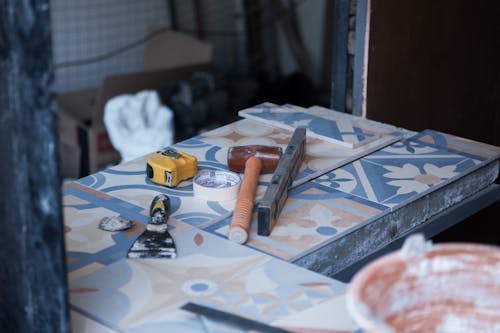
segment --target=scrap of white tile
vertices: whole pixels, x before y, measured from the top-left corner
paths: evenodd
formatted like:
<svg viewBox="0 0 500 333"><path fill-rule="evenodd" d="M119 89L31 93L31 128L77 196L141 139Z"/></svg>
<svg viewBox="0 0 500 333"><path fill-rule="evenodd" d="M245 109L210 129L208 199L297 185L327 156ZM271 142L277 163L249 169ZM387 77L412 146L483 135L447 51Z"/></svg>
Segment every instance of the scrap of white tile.
<svg viewBox="0 0 500 333"><path fill-rule="evenodd" d="M309 181L334 170L340 168L345 165L360 159L374 152L382 149L393 144L402 139L402 136L398 135L383 135L376 140L368 143L367 144L352 150L353 154L335 163L330 164L328 167L318 170L306 176L301 178L294 181L290 188L294 188ZM307 152L307 145L306 147L306 154Z"/></svg>
<svg viewBox="0 0 500 333"><path fill-rule="evenodd" d="M312 119L298 119L292 123L288 124L280 120L263 118L258 115L264 111L262 107L255 107L242 110L238 113L240 117L246 118L261 122L289 130L293 130L297 127L304 127L308 129L307 135L314 137L345 147L353 149L361 146L379 138L379 136L376 132L364 133L365 138L361 140L357 136L353 127L353 123L351 119L343 117L326 117L307 110L296 106L290 107L274 106L265 104L264 107L272 107L271 112L276 115L285 114L289 114L293 116L294 113L308 115ZM340 136L332 136L335 131L330 132L320 133L311 128L310 124L314 119L311 117L318 118L323 118L327 121L330 121L332 127L336 127Z"/></svg>
<svg viewBox="0 0 500 333"><path fill-rule="evenodd" d="M355 161L354 163L353 161L353 165L358 174L358 176L367 196L367 199L376 202L378 202L377 197L366 174L364 172L363 168L360 163L359 161Z"/></svg>
<svg viewBox="0 0 500 333"><path fill-rule="evenodd" d="M388 134L398 132L406 138L408 138L416 134L416 132L405 129L388 124L379 122L372 120L349 114L340 112L334 110L319 106L312 106L307 109L303 111L327 119L348 121L357 126L366 130L375 132L379 134Z"/></svg>

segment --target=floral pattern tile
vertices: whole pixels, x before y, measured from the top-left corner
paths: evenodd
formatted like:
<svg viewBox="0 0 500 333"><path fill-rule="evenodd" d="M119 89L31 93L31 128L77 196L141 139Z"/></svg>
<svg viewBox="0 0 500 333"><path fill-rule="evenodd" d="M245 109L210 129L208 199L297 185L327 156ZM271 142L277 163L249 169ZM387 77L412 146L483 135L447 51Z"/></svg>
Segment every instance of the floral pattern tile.
<svg viewBox="0 0 500 333"><path fill-rule="evenodd" d="M447 182L475 166L475 162L470 158L449 150L435 147L420 141L408 140L401 141L315 179L314 182L338 189L344 192L353 194L360 197L392 207L413 199L423 193Z"/></svg>
<svg viewBox="0 0 500 333"><path fill-rule="evenodd" d="M285 105L279 106L269 103L265 103L254 107L239 111L239 116L267 123L279 127L291 130L302 127L307 128L308 135L322 139L328 142L349 148L356 148L381 137L381 133L366 129L358 125L353 123L352 119L332 110L328 110L328 117L324 114L319 114L313 109L309 110L299 107L291 105Z"/></svg>
<svg viewBox="0 0 500 333"><path fill-rule="evenodd" d="M342 146L337 146L333 150L331 142L312 136L308 135L306 141L306 153L295 181L294 186L304 183L311 179L332 169L338 167L399 140L399 133L388 134L392 129L385 129L384 135L380 139L369 142L362 146L354 149L347 148ZM201 141L220 147L223 154L219 155L219 160L224 164L228 147L243 145L256 144L275 146L279 146L284 150L288 144L289 140L293 133L293 129L285 129L249 119L244 119L205 133L196 138ZM262 183L269 183L271 175L261 175L260 179Z"/></svg>
<svg viewBox="0 0 500 333"><path fill-rule="evenodd" d="M312 182L309 182L291 190L285 205L272 231L270 236L258 236L257 231L257 214L254 213L247 246L285 260L292 260L296 256L300 256L309 250L326 242L364 221L389 210L389 207L337 190L331 187ZM231 218L229 217L204 227L205 230L226 239Z"/></svg>
<svg viewBox="0 0 500 333"><path fill-rule="evenodd" d="M460 153L460 154L479 161L496 158L500 157L500 147L494 146L480 142L448 134L428 129L416 134L412 139L427 143L436 147L443 148Z"/></svg>
<svg viewBox="0 0 500 333"><path fill-rule="evenodd" d="M214 220L231 214L236 201L211 201L193 196L192 180L183 181L173 189L153 183L146 177L145 166L149 154L129 162L112 167L79 180L75 183L139 207L148 207L154 196L161 193L166 194L170 197L173 210L172 218L195 227L200 227ZM285 149L292 134L292 131L265 125L248 119L244 119L231 124L227 125L174 145L175 148L185 151L197 157L199 170L227 170L227 148L237 145L256 144L279 146ZM345 164L384 146L397 139L397 137L388 137L382 141L376 140L356 149L349 149L341 147L333 149L331 143L312 137L307 137L306 155L294 183L294 187L332 169ZM271 178L272 174L260 175L256 198L262 197ZM142 214L147 215L146 211Z"/></svg>
<svg viewBox="0 0 500 333"><path fill-rule="evenodd" d="M250 272L240 272L224 282L224 288L218 289L215 293L206 296L200 301L224 311L228 311L252 319L267 323L298 313L344 293L346 285L340 282L277 259L273 259L257 267Z"/></svg>
<svg viewBox="0 0 500 333"><path fill-rule="evenodd" d="M194 229L175 237L179 256L173 260L151 259L121 259L79 279L70 281L70 300L72 305L81 311L99 319L110 327L125 329L158 322L168 321L171 311L175 311L186 302L205 299L225 288L225 283L238 274L245 274L270 260L268 256L228 241L222 241L218 238L199 230Z"/></svg>
<svg viewBox="0 0 500 333"><path fill-rule="evenodd" d="M269 105L267 104L262 104L255 107L243 110L239 112L240 116L268 123L291 130L302 127L307 128L310 135L350 148L354 148L377 138L375 134L363 132L361 128L352 126L350 122L339 119L335 120L330 120L307 113L303 109L295 107Z"/></svg>
<svg viewBox="0 0 500 333"><path fill-rule="evenodd" d="M227 170L227 148L238 145L259 144L286 147L294 127L308 125L306 154L283 211L269 237L257 236L256 213L253 219L248 243L241 245L228 241L226 235L235 201L217 202L194 197L191 179L174 188L167 188L150 182L145 173L146 156L102 171L63 186L63 199L71 305L75 324L108 332L150 333L165 332L239 332L243 331L179 309L186 302L193 301L292 330L312 332L360 332L346 316L343 300L345 284L288 263L349 232L354 228L461 176L484 163L500 156L500 148L430 130L418 134L407 140L401 140L401 136L409 137L410 132L316 107L305 109L291 105L279 106L267 103L252 109L241 111L245 119L173 145L197 157L199 170ZM148 210L151 200L159 193L168 194L173 205L168 227L177 245L178 258L172 260L126 259L126 252L149 221ZM96 228L101 218L117 215L133 220L135 227L123 232L107 232ZM272 175L261 175L256 198L262 197ZM339 140L345 145L333 144L331 139Z"/></svg>
<svg viewBox="0 0 500 333"><path fill-rule="evenodd" d="M149 220L149 212L143 208L75 183L70 183L64 187L63 210L65 225L65 238L67 250L67 262L70 280L90 273L125 257L130 246L145 229L145 225ZM103 217L119 216L133 221L133 227L127 230L118 232L110 232L99 229L98 224ZM191 226L171 218L169 222L169 231L174 237L193 228Z"/></svg>

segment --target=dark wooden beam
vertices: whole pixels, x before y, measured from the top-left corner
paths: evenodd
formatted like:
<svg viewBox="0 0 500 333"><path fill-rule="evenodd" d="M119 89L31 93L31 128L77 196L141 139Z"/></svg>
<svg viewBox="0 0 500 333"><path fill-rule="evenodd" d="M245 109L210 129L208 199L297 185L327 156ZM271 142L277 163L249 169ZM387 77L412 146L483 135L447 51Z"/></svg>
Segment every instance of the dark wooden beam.
<svg viewBox="0 0 500 333"><path fill-rule="evenodd" d="M179 27L177 15L177 7L176 0L167 0L167 8L169 12L170 23L172 30L176 30L175 31L179 29Z"/></svg>
<svg viewBox="0 0 500 333"><path fill-rule="evenodd" d="M357 0L356 12L354 64L353 73L353 107L352 114L359 116L365 115L366 111L365 99L366 97L366 84L367 60L365 56L368 50L369 18L369 10L370 0Z"/></svg>
<svg viewBox="0 0 500 333"><path fill-rule="evenodd" d="M332 43L333 39L333 26L334 2L332 1L325 1L324 6L323 38L322 53L321 81L321 89L325 92L330 92L332 79L332 51L333 47Z"/></svg>
<svg viewBox="0 0 500 333"><path fill-rule="evenodd" d="M245 26L247 45L250 62L250 70L255 74L263 72L263 45L261 29L262 9L263 3L259 0L244 0L243 5L245 16Z"/></svg>
<svg viewBox="0 0 500 333"><path fill-rule="evenodd" d="M26 333L31 332L70 332L68 310L66 272L59 172L57 160L56 114L52 89L53 74L48 0L30 1L6 0L0 2L0 173L0 214L1 218L0 247L0 332Z"/></svg>
<svg viewBox="0 0 500 333"><path fill-rule="evenodd" d="M200 40L204 40L206 38L203 9L203 5L201 0L194 0L195 17L198 37Z"/></svg>
<svg viewBox="0 0 500 333"><path fill-rule="evenodd" d="M331 95L331 108L341 112L345 112L345 99L347 88L347 69L348 59L347 48L348 36L349 14L349 0L330 0L334 1L333 18L333 38L332 45L333 49L332 72Z"/></svg>

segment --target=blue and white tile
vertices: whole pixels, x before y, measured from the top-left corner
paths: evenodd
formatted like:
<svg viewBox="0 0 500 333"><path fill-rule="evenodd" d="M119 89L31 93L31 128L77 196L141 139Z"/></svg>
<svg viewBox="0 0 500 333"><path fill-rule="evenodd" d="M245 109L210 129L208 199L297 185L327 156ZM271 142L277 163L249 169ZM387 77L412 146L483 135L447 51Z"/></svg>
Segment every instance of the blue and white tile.
<svg viewBox="0 0 500 333"><path fill-rule="evenodd" d="M153 183L146 176L145 167L149 154L129 162L113 167L81 179L77 183L120 199L131 204L148 208L152 199L157 195L161 193L168 195L171 201L172 209L172 217L178 220L194 226L198 226L222 215L230 213L234 208L235 200L225 201L210 201L194 196L192 179L181 182L176 187L172 188ZM174 147L198 157L198 170L227 170L226 158L227 151L223 151L220 147L208 144L194 138L175 145ZM260 186L259 193L265 191L265 183Z"/></svg>
<svg viewBox="0 0 500 333"><path fill-rule="evenodd" d="M305 112L305 109L285 105L283 106L278 106L267 104L263 104L250 108L238 112L240 116L268 123L282 128L291 129L303 127L308 129L309 135L314 136L350 148L354 148L377 138L374 134L362 132L362 129L355 127L349 122L340 120L327 119Z"/></svg>
<svg viewBox="0 0 500 333"><path fill-rule="evenodd" d="M445 149L440 149L423 142L411 140L403 140L401 141L315 179L314 182L335 188L360 197L392 207L415 199L421 195L461 176L465 172L473 168L475 164L473 160L467 157Z"/></svg>
<svg viewBox="0 0 500 333"><path fill-rule="evenodd" d="M357 225L389 210L389 207L340 191L331 187L312 182L309 182L291 190L285 205L269 237L257 235L257 213L253 214L250 230L249 241L244 245L285 260L291 260L295 257L303 255L308 251L348 231ZM229 217L205 226L205 230L226 239L231 218Z"/></svg>
<svg viewBox="0 0 500 333"><path fill-rule="evenodd" d="M65 236L67 255L66 254L70 281L90 273L125 257L130 246L145 229L145 225L149 220L149 212L143 208L75 183L69 183L64 187L63 208L63 213L65 224ZM119 216L133 221L133 227L124 231L111 232L102 230L98 228L101 218ZM169 232L175 237L191 229L190 225L181 222L170 217L169 222Z"/></svg>
<svg viewBox="0 0 500 333"><path fill-rule="evenodd" d="M478 163L481 161L496 159L500 158L500 147L495 146L480 142L452 135L433 130L427 129L415 135L412 139L427 143L432 146L456 152L473 159Z"/></svg>
<svg viewBox="0 0 500 333"><path fill-rule="evenodd" d="M199 230L194 229L175 237L179 257L171 260L153 259L123 259L115 262L80 279L70 281L70 300L72 305L83 312L107 322L108 326L123 329L137 327L153 322L169 321L171 311L190 301L204 300L208 297L226 288L226 282L239 274L246 274L270 260L270 257L253 250L219 238Z"/></svg>
<svg viewBox="0 0 500 333"><path fill-rule="evenodd" d="M332 145L332 143L312 136L307 136L306 141L306 149L305 156L295 180L294 186L304 183L328 171L341 166L372 152L382 148L400 139L399 133L395 134L394 133L394 128L383 128L380 132L385 131L383 136L379 139L370 142L357 148L352 149L337 145ZM292 129L285 129L249 119L242 119L242 120L205 133L199 136L199 140L222 148L224 154L219 158L223 159L229 147L250 144L260 144L280 147L285 150L293 133ZM260 180L263 183L270 182L271 175L261 175ZM387 134L391 131L394 134Z"/></svg>
<svg viewBox="0 0 500 333"><path fill-rule="evenodd" d="M209 304L221 310L237 314L248 318L267 323L299 313L340 295L344 294L346 285L340 282L278 259L273 259L247 272L242 272L225 281L224 288L218 289L215 293L205 296L201 301Z"/></svg>
<svg viewBox="0 0 500 333"><path fill-rule="evenodd" d="M291 105L278 106L269 103L265 103L260 105L247 109L238 112L240 116L270 124L279 127L291 130L302 127L307 128L309 136L317 137L326 141L332 143L352 149L363 145L367 143L380 138L381 134L371 130L366 130L358 125L354 125L351 119L343 116L339 113L329 109L330 116L327 117L322 114L317 114L314 108L310 110Z"/></svg>

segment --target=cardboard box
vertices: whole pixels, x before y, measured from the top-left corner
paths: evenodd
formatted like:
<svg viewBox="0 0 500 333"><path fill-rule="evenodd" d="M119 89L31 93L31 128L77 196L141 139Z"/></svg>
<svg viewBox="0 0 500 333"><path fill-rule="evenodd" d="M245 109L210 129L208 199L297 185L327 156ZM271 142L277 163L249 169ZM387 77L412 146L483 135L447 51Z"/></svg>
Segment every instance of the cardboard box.
<svg viewBox="0 0 500 333"><path fill-rule="evenodd" d="M145 62L143 71L109 76L104 79L100 87L96 88L62 93L58 95L59 128L62 174L81 177L93 173L120 162L120 155L113 147L107 134L103 120L104 108L108 100L119 95L136 93L143 90L159 90L168 80L176 80L189 77L193 72L212 69L213 45L198 41L187 35L170 31L165 31L149 41L145 46ZM183 52L189 52L189 55L183 56Z"/></svg>

